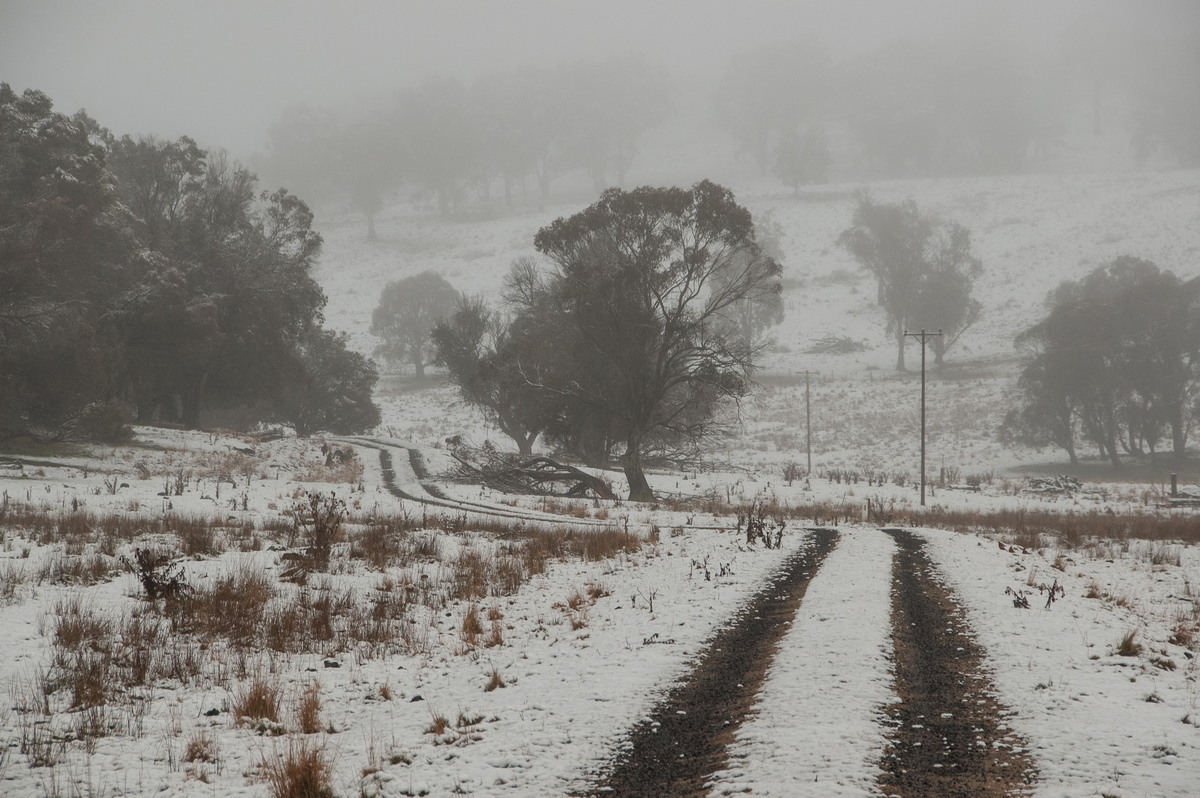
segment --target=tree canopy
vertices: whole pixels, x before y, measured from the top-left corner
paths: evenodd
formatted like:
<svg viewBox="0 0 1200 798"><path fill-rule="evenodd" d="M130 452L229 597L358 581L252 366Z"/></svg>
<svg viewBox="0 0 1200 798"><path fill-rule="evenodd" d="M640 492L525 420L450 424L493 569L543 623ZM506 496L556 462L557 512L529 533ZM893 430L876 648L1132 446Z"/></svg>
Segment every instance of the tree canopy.
<svg viewBox="0 0 1200 798"><path fill-rule="evenodd" d="M936 363L943 364L945 352L978 317L981 305L970 297L974 281L982 272L982 263L971 252L969 230L955 223L942 223L922 214L915 202L881 203L864 194L859 198L850 227L839 236L838 243L852 254L877 280L878 301L885 311L888 331L897 341L897 370L905 370L905 331L909 329L940 329L944 334L933 339Z"/></svg>
<svg viewBox="0 0 1200 798"><path fill-rule="evenodd" d="M439 321L451 315L458 300L458 292L440 275L431 271L427 271L387 284L381 294L379 304L373 312L371 330L382 342L376 352L393 363L407 362L413 365L417 376L424 376L424 368L432 353L431 331Z"/></svg>
<svg viewBox="0 0 1200 798"><path fill-rule="evenodd" d="M83 113L70 117L54 112L49 98L37 91L18 94L0 83L0 347L0 436L27 434L63 435L76 428L79 414L98 403L130 403L143 421L166 415L196 427L204 412L241 406L262 421L277 415L281 393L299 373L288 368L320 328L325 296L309 274L322 246L306 204L286 191L260 192L253 174L217 155L208 154L185 136L174 142L114 137Z"/></svg>
<svg viewBox="0 0 1200 798"><path fill-rule="evenodd" d="M1125 255L1097 269L1080 280L1061 284L1050 296L1047 316L1015 339L1027 357L1020 379L1023 406L1007 415L1003 432L1006 440L1037 445L1054 444L1064 449L1074 462L1078 440L1094 443L1103 458L1120 467L1122 455L1153 454L1164 437L1169 438L1174 457L1183 459L1200 377L1200 279L1183 280L1150 262Z"/></svg>
<svg viewBox="0 0 1200 798"><path fill-rule="evenodd" d="M780 264L764 255L756 242L751 217L727 189L704 180L688 189L643 187L629 191L607 189L594 205L568 218L560 218L537 233L534 246L553 264L550 270L510 282L508 297L515 311L514 325L532 340L555 341L557 345L526 353L519 366L525 382L556 401L561 426L610 436L624 447L621 459L633 501L654 498L643 468L643 457L656 446L695 445L715 432L717 407L724 399L736 399L747 393L757 348L729 333L721 318L740 300L779 290Z"/></svg>

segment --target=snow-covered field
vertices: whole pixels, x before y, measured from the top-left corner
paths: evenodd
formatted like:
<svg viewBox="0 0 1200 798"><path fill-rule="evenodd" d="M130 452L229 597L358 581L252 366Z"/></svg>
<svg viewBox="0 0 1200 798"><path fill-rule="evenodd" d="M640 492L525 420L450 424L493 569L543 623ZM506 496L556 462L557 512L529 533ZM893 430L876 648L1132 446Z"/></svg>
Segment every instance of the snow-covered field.
<svg viewBox="0 0 1200 798"><path fill-rule="evenodd" d="M0 657L0 795L268 795L265 765L304 744L328 757L336 795L563 795L582 788L711 636L805 538L802 520L790 521L780 551L748 544L731 519L703 511L602 502L546 502L462 486L444 487L456 500L585 516L644 539L597 559L551 556L506 587L475 598L452 587L472 562L501 563L522 559L538 523L497 525L476 513L423 506L389 494L376 450L358 445L351 465L326 467L315 442L139 428L136 444L27 458L21 468L1 468ZM784 230L787 317L734 437L707 470L650 475L660 494L839 508L841 541L815 576L768 675L756 715L741 728L713 791L783 796L873 795L883 742L882 708L891 702L890 617L892 538L861 520L866 503L904 516L916 505L917 382L891 373L894 356L868 281L833 241L848 223L857 186L828 186L798 199L753 186L733 189L754 214L770 213ZM1200 785L1200 675L1194 654L1200 634L1200 549L1172 541L1097 541L1073 549L1052 540L1010 549L975 531L919 530L986 652L991 681L1038 765L1037 796L1188 796ZM1200 262L1200 173L1135 173L894 182L869 186L881 200L906 199L968 226L987 269L979 288L986 315L949 354L953 367L929 383L930 466L982 477L981 492L935 489L929 503L954 510L1043 509L1080 514L1160 513L1157 481L1113 482L1092 493L1052 497L1025 492L1022 470L1054 461L1056 453L1002 450L994 431L1010 401L1016 371L1011 339L1038 317L1045 292L1120 254L1135 254L1189 277ZM134 670L131 620L154 621L136 578L119 565L137 546L181 547L179 518L219 525L181 564L197 594L252 571L267 574L273 595L260 611L319 616L318 607L341 603L333 625L383 618L404 634L389 643L312 630L306 650L288 653L233 643L224 631L157 639L150 679L108 686L102 703L85 699L68 666L98 662L126 678ZM461 289L493 296L512 258L529 253L536 228L577 208L562 206L482 222L444 222L398 207L378 221L381 241L368 245L356 217L324 221L325 256L318 276L329 295L328 322L370 352L369 320L383 283L431 268ZM381 437L414 442L434 470L446 464L439 442L454 434L505 444L440 381L389 375L380 385ZM328 573L313 573L304 587L285 580L290 515L310 490L346 500L350 543L335 546ZM385 518L403 519L400 551L382 569L365 564L366 531ZM276 688L280 705L276 722L239 722L235 710L255 682ZM805 461L804 369L812 376L814 478L782 482L781 464ZM813 340L829 333L865 340L865 351L841 357L803 354ZM318 731L302 734L304 698L319 688ZM1066 592L1047 608L1043 589L1056 581ZM1140 650L1122 656L1118 644L1132 632ZM836 468L857 471L854 481L826 479ZM1012 591L1028 591L1030 609L1014 607ZM580 525L572 538L601 533ZM399 600L407 615L386 615Z"/></svg>

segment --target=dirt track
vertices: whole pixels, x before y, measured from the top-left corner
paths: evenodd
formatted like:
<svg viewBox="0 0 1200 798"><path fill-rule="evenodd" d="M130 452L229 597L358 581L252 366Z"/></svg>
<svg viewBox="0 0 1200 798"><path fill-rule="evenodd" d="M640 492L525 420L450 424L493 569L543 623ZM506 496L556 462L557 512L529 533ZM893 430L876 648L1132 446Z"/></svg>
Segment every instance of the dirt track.
<svg viewBox="0 0 1200 798"><path fill-rule="evenodd" d="M703 796L712 774L726 766L726 749L752 707L783 635L800 605L808 585L824 559L837 543L838 534L830 530L814 530L812 543L791 557L776 578L751 600L735 622L715 635L691 672L630 734L627 747L617 756L611 769L599 776L594 788L582 794L593 796Z"/></svg>
<svg viewBox="0 0 1200 798"><path fill-rule="evenodd" d="M955 603L949 590L940 582L920 537L906 530L889 530L899 546L893 569L893 637L895 648L895 689L900 701L885 708L893 727L881 763L880 787L886 795L919 798L984 797L1026 795L1036 774L1032 758L1025 751L1025 743L1002 723L1007 710L994 698L994 690L983 667L984 653L971 635L961 609Z"/></svg>

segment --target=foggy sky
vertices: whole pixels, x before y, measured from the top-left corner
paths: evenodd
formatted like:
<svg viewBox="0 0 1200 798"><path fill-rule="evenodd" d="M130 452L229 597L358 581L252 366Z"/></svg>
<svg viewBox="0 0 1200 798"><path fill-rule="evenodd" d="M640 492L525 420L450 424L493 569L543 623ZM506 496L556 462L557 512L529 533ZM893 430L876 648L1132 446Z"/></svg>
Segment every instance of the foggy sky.
<svg viewBox="0 0 1200 798"><path fill-rule="evenodd" d="M190 135L205 147L224 147L241 160L264 145L267 128L287 106L302 102L327 108L347 99L401 88L434 74L467 80L503 68L633 52L663 63L675 74L720 74L730 53L757 43L815 35L824 40L836 57L867 49L893 37L1002 29L1049 48L1062 31L1088 17L1102 17L1122 26L1174 27L1195 24L1200 3L1193 0L790 0L723 2L706 0L419 0L322 2L307 0L0 0L0 79L19 91L32 87L49 93L59 111L70 113L81 108L118 134Z"/></svg>

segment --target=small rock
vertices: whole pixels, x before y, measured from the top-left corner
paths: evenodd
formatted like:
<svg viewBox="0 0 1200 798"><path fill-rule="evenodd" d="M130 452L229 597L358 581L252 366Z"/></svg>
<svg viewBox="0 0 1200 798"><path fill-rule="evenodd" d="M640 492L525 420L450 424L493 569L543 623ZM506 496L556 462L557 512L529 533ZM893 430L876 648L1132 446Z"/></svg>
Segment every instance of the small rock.
<svg viewBox="0 0 1200 798"><path fill-rule="evenodd" d="M424 700L420 694L416 694L410 699L410 703L418 702Z"/></svg>
<svg viewBox="0 0 1200 798"><path fill-rule="evenodd" d="M205 716L210 717L214 717L220 715L221 710L217 708L211 708L204 713Z"/></svg>
<svg viewBox="0 0 1200 798"><path fill-rule="evenodd" d="M341 668L341 663L336 660L332 659L325 659L323 664L325 668Z"/></svg>

